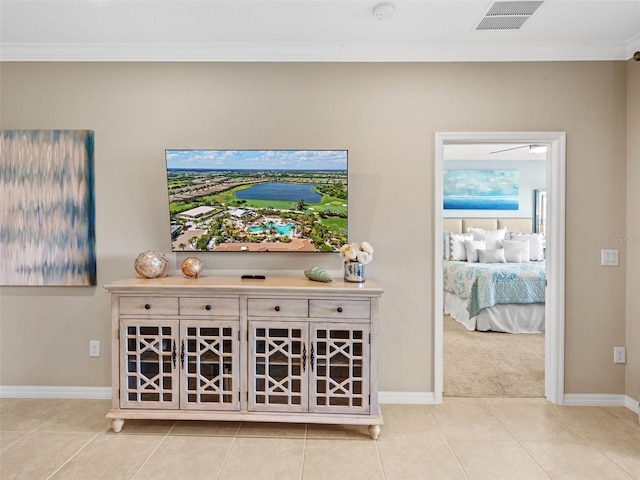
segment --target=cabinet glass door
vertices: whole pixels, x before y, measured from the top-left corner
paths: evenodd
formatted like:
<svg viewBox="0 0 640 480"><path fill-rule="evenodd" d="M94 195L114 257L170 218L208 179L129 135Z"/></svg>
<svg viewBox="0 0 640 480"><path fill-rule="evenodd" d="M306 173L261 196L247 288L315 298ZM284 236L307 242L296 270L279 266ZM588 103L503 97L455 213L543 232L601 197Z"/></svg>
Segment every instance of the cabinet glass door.
<svg viewBox="0 0 640 480"><path fill-rule="evenodd" d="M249 385L249 410L280 411L308 411L308 384L306 368L307 358L309 354L307 345L308 327L307 323L279 322L270 322L250 321L249 326L249 358L255 360L250 364Z"/></svg>
<svg viewBox="0 0 640 480"><path fill-rule="evenodd" d="M238 327L238 322L225 321L181 320L181 342L180 351L182 377L181 408L198 409L239 410L239 383L238 350L239 346Z"/></svg>
<svg viewBox="0 0 640 480"><path fill-rule="evenodd" d="M177 321L148 320L125 320L121 322L120 339L121 360L125 366L121 368L120 395L122 408L147 408L170 409L178 408L177 353Z"/></svg>
<svg viewBox="0 0 640 480"><path fill-rule="evenodd" d="M313 324L311 330L311 341L312 347L310 371L311 379L310 405L309 410L313 412L330 412L369 413L369 355L370 349L369 336L370 330L369 325L359 325Z"/></svg>

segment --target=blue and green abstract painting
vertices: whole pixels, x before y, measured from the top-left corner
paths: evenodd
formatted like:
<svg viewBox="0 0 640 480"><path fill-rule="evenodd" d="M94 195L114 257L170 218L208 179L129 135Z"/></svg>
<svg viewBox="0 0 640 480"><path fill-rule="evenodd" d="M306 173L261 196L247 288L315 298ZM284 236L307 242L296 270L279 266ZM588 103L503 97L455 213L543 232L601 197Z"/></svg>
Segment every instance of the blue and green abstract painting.
<svg viewBox="0 0 640 480"><path fill-rule="evenodd" d="M87 130L0 130L0 285L87 286L96 285L95 220L94 191L94 132Z"/></svg>

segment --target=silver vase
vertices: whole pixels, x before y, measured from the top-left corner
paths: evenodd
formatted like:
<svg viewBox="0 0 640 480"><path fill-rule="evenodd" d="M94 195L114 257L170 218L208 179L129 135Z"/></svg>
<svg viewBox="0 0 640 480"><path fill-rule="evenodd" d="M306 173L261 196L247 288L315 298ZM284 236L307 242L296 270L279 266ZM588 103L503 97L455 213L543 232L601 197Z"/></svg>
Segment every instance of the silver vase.
<svg viewBox="0 0 640 480"><path fill-rule="evenodd" d="M344 262L344 280L348 282L361 283L365 281L364 270L364 264L357 262Z"/></svg>

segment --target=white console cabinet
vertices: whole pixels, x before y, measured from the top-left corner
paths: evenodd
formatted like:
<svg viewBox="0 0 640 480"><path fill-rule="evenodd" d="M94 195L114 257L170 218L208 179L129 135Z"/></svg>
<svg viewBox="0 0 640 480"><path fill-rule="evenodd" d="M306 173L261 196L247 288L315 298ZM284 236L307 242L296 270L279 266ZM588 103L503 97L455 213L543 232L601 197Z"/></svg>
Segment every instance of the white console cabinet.
<svg viewBox="0 0 640 480"><path fill-rule="evenodd" d="M220 420L368 425L371 438L376 439L383 423L378 404L377 359L378 302L383 289L371 279L361 284L338 281L323 283L292 277L269 277L263 280L217 277L190 278L166 277L158 279L128 279L104 285L112 297L112 407L108 414L115 432L121 431L125 419Z"/></svg>

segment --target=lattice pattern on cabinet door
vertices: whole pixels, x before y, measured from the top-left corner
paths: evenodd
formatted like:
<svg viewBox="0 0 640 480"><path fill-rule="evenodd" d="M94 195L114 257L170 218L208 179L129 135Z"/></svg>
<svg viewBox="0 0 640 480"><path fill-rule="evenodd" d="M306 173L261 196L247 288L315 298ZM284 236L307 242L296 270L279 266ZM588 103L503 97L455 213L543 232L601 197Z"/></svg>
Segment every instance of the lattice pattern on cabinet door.
<svg viewBox="0 0 640 480"><path fill-rule="evenodd" d="M177 322L163 321L127 320L122 323L121 329L120 340L122 359L125 363L125 368L121 370L121 402L123 407L130 408L178 408L178 389L176 359Z"/></svg>
<svg viewBox="0 0 640 480"><path fill-rule="evenodd" d="M218 410L239 410L238 359L238 322L208 321L182 321L181 323L181 358L183 375L182 380L183 392L181 396L181 408L200 409L207 409L213 406Z"/></svg>
<svg viewBox="0 0 640 480"><path fill-rule="evenodd" d="M369 354L370 350L369 337L370 329L368 325L340 326L325 324L312 326L312 353L311 358L312 386L310 410L314 412L354 412L369 413Z"/></svg>
<svg viewBox="0 0 640 480"><path fill-rule="evenodd" d="M296 325L274 322L263 323L259 322L250 322L251 326L250 331L251 358L255 359L252 372L250 398L250 408L256 410L283 411L308 411L308 385L306 369L308 328L306 323Z"/></svg>

